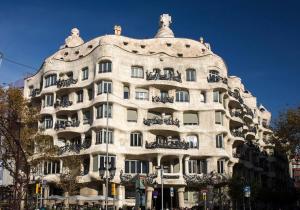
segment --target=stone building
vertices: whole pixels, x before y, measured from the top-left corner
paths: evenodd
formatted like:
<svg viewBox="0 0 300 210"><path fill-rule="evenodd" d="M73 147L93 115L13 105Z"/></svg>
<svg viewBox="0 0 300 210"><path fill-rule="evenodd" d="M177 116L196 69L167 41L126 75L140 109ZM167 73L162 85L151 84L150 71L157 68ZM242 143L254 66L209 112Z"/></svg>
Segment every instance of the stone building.
<svg viewBox="0 0 300 210"><path fill-rule="evenodd" d="M170 188L174 189L173 206L186 207L204 204L199 193L203 186L222 186L234 174L238 174L246 179L255 179L267 182L276 177L271 168L272 160L267 157L272 151L272 146L267 140L272 131L268 127L271 115L244 86L240 78L235 76L229 76L227 67L223 59L212 51L210 44L206 43L203 38L196 40L175 37L170 27L171 17L165 14L160 16L159 30L153 39L133 39L121 35L121 27L116 25L114 34L97 37L87 42L82 41L78 29L73 29L71 34L57 52L47 58L38 72L25 80L24 95L30 100L41 107L39 127L44 133L53 137L53 144L60 148L59 158L72 155L79 155L82 161L81 168L82 175L77 178L81 188L78 193L86 199L105 194L105 182L99 175L99 168L104 166L106 150L106 133L108 137L109 164L116 167L116 174L110 182L116 184L117 192L115 206L134 206L136 194L135 179L143 180L141 205L160 208L161 176L158 167L163 165L163 179L165 199L164 207L171 207ZM36 175L48 181L47 197L58 191L53 184L59 180L58 176L63 170L63 160L49 161L41 163L41 169ZM35 152L39 154L39 142L35 142ZM152 195L155 190L158 195L156 200Z"/></svg>

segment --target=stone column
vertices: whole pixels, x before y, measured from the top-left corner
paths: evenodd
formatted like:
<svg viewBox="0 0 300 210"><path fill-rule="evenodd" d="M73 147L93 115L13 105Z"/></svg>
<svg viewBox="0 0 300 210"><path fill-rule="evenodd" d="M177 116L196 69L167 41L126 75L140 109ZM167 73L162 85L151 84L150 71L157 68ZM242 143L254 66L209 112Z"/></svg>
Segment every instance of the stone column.
<svg viewBox="0 0 300 210"><path fill-rule="evenodd" d="M183 163L182 165L183 160L183 156L181 154L179 157L179 166L180 170L179 168L179 172L182 176L183 172Z"/></svg>
<svg viewBox="0 0 300 210"><path fill-rule="evenodd" d="M117 188L117 201L116 203L117 209L122 208L124 204L123 202L125 198L124 196L125 192L125 187L122 185L118 185Z"/></svg>
<svg viewBox="0 0 300 210"><path fill-rule="evenodd" d="M179 187L177 191L178 193L178 200L179 208L184 208L184 196L185 188L184 187L180 187L180 189Z"/></svg>
<svg viewBox="0 0 300 210"><path fill-rule="evenodd" d="M154 190L154 188L149 186L147 186L145 192L146 190L146 209L152 209L152 193Z"/></svg>
<svg viewBox="0 0 300 210"><path fill-rule="evenodd" d="M152 159L147 160L149 161L149 172L150 174L153 173L153 164Z"/></svg>
<svg viewBox="0 0 300 210"><path fill-rule="evenodd" d="M190 157L188 156L186 157L185 158L185 170L184 172L187 176L189 173L189 161Z"/></svg>
<svg viewBox="0 0 300 210"><path fill-rule="evenodd" d="M93 171L93 156L94 155L90 154L90 162L89 169L89 173L92 173Z"/></svg>

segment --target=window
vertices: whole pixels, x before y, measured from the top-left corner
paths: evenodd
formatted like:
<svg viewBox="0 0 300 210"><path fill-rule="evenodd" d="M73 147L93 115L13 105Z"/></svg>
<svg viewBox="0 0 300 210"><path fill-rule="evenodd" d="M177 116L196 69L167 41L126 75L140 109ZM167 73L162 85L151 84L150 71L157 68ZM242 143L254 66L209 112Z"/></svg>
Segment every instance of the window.
<svg viewBox="0 0 300 210"><path fill-rule="evenodd" d="M44 175L51 174L56 174L60 173L60 162L58 161L45 161L44 164Z"/></svg>
<svg viewBox="0 0 300 210"><path fill-rule="evenodd" d="M208 82L219 82L220 79L219 72L215 70L211 70L210 69L209 74Z"/></svg>
<svg viewBox="0 0 300 210"><path fill-rule="evenodd" d="M187 69L186 72L186 80L189 81L196 81L196 73L195 69Z"/></svg>
<svg viewBox="0 0 300 210"><path fill-rule="evenodd" d="M223 115L221 111L216 111L215 114L215 124L218 124L223 125Z"/></svg>
<svg viewBox="0 0 300 210"><path fill-rule="evenodd" d="M52 94L47 94L49 95L45 95L45 105L46 107L53 106L54 100L54 95Z"/></svg>
<svg viewBox="0 0 300 210"><path fill-rule="evenodd" d="M139 100L148 100L149 96L148 91L147 89L136 89L136 99Z"/></svg>
<svg viewBox="0 0 300 210"><path fill-rule="evenodd" d="M213 102L222 103L222 100L221 95L219 91L213 91Z"/></svg>
<svg viewBox="0 0 300 210"><path fill-rule="evenodd" d="M93 171L97 171L98 172L100 167L106 168L104 167L106 167L106 163L108 162L109 165L108 166L110 165L110 167L115 167L116 157L114 156L108 156L108 160L107 162L106 160L106 156L104 155L97 155L93 156Z"/></svg>
<svg viewBox="0 0 300 210"><path fill-rule="evenodd" d="M80 90L76 92L77 96L77 103L79 103L83 102L83 90Z"/></svg>
<svg viewBox="0 0 300 210"><path fill-rule="evenodd" d="M186 125L197 125L199 124L198 115L197 113L184 113L183 116L183 124Z"/></svg>
<svg viewBox="0 0 300 210"><path fill-rule="evenodd" d="M132 173L137 174L135 173L140 174L147 174L149 171L149 166L148 161L134 160L125 160L125 173Z"/></svg>
<svg viewBox="0 0 300 210"><path fill-rule="evenodd" d="M88 91L88 96L89 100L92 100L94 97L93 89L89 88Z"/></svg>
<svg viewBox="0 0 300 210"><path fill-rule="evenodd" d="M189 144L189 148L198 148L198 139L196 135L190 135L192 136L188 136L187 135L186 140Z"/></svg>
<svg viewBox="0 0 300 210"><path fill-rule="evenodd" d="M200 102L202 103L206 103L206 92L205 91L201 91L200 96Z"/></svg>
<svg viewBox="0 0 300 210"><path fill-rule="evenodd" d="M221 174L222 174L226 171L224 169L225 161L223 159L221 159L217 161L217 172Z"/></svg>
<svg viewBox="0 0 300 210"><path fill-rule="evenodd" d="M96 144L106 144L106 129L101 129L101 130L96 132ZM112 130L108 130L108 142L109 144L113 144L113 132Z"/></svg>
<svg viewBox="0 0 300 210"><path fill-rule="evenodd" d="M144 78L144 72L143 67L137 66L132 66L131 69L131 77L134 78Z"/></svg>
<svg viewBox="0 0 300 210"><path fill-rule="evenodd" d="M220 134L216 135L216 148L224 148L224 141L223 134Z"/></svg>
<svg viewBox="0 0 300 210"><path fill-rule="evenodd" d="M130 122L137 122L137 110L133 110L129 109L127 111L127 121Z"/></svg>
<svg viewBox="0 0 300 210"><path fill-rule="evenodd" d="M162 91L160 92L161 98L162 99L164 99L168 97L168 91Z"/></svg>
<svg viewBox="0 0 300 210"><path fill-rule="evenodd" d="M106 61L101 61L99 64L99 73L113 72L112 71L112 62L108 60L104 60Z"/></svg>
<svg viewBox="0 0 300 210"><path fill-rule="evenodd" d="M82 69L82 80L87 80L89 75L89 71L88 67L86 67Z"/></svg>
<svg viewBox="0 0 300 210"><path fill-rule="evenodd" d="M47 129L49 129L53 127L53 121L52 116L45 116L44 119L43 123L44 121L43 125L44 123L44 128Z"/></svg>
<svg viewBox="0 0 300 210"><path fill-rule="evenodd" d="M91 114L90 110L85 110L87 111L83 111L83 124L90 124L91 122Z"/></svg>
<svg viewBox="0 0 300 210"><path fill-rule="evenodd" d="M112 104L109 104L107 108L107 104L101 104L101 105L97 107L97 118L107 118L107 115L110 119L112 116Z"/></svg>
<svg viewBox="0 0 300 210"><path fill-rule="evenodd" d="M142 134L139 132L134 132L130 134L130 146L142 146Z"/></svg>
<svg viewBox="0 0 300 210"><path fill-rule="evenodd" d="M176 91L176 101L179 102L189 102L189 95L188 91Z"/></svg>
<svg viewBox="0 0 300 210"><path fill-rule="evenodd" d="M171 76L175 75L174 74L174 70L171 68L165 68L164 70L163 68L164 74L168 80Z"/></svg>
<svg viewBox="0 0 300 210"><path fill-rule="evenodd" d="M129 99L130 93L129 87L128 86L124 86L124 93L123 98L125 99Z"/></svg>
<svg viewBox="0 0 300 210"><path fill-rule="evenodd" d="M189 160L188 165L189 163L189 173L194 174L207 174L207 161L205 160Z"/></svg>
<svg viewBox="0 0 300 210"><path fill-rule="evenodd" d="M56 85L57 75L55 74L51 74L53 75L49 75L45 77L45 87L47 87L51 86Z"/></svg>
<svg viewBox="0 0 300 210"><path fill-rule="evenodd" d="M98 94L107 93L111 93L112 91L112 82L110 81L101 81L98 85Z"/></svg>

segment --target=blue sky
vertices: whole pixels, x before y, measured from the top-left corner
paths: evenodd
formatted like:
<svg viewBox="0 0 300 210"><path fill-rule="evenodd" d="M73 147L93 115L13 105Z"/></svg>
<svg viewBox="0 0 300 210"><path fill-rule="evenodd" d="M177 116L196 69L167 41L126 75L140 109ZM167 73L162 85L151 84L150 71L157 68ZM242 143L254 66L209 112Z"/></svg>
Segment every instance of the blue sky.
<svg viewBox="0 0 300 210"><path fill-rule="evenodd" d="M105 34L112 34L114 24L122 25L122 35L137 38L151 38L156 34L159 15L163 13L168 13L172 16L173 24L171 25L176 37L185 37L197 40L202 36L210 43L214 52L224 58L229 70L229 74L241 77L244 84L258 99L262 103L276 116L278 111L288 106L300 105L300 64L299 60L300 56L300 1L278 0L203 1L199 0L171 1L164 0L150 1L117 0L111 1L88 0L84 1L40 1L27 1L1 0L0 9L0 49L7 57L28 65L38 68L46 57L57 51L60 45L64 43L64 39L69 35L71 28L76 27L80 29L81 36L85 41ZM4 60L0 69L0 83L16 81L28 72L34 72L34 70L14 65Z"/></svg>

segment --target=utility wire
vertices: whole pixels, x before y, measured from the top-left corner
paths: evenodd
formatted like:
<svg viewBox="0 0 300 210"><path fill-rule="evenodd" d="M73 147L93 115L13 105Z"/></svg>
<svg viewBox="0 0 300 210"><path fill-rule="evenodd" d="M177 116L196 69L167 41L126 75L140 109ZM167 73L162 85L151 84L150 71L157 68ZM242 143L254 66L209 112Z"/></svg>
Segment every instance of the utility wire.
<svg viewBox="0 0 300 210"><path fill-rule="evenodd" d="M37 70L37 68L30 66L26 64L21 63L12 59L5 57L3 53L0 51L0 69L1 67L2 61L4 60L6 61L14 64L17 65L27 68L35 70Z"/></svg>

